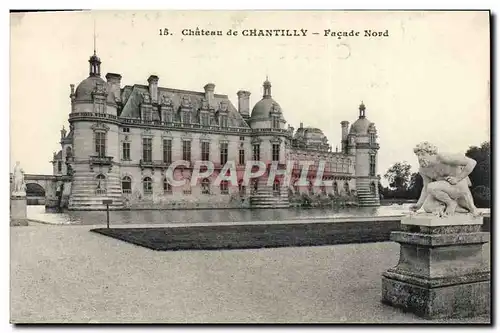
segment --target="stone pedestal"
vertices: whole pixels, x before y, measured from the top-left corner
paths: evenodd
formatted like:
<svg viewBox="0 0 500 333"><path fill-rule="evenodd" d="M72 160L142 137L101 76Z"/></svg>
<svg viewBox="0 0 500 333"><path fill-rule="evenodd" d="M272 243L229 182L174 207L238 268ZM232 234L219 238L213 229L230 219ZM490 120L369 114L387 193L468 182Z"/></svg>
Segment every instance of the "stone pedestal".
<svg viewBox="0 0 500 333"><path fill-rule="evenodd" d="M10 203L10 214L11 220L23 220L27 218L27 201L25 196L11 196Z"/></svg>
<svg viewBox="0 0 500 333"><path fill-rule="evenodd" d="M488 242L489 234L481 231L482 217L475 218L467 214L462 214L444 218L440 218L434 215L420 214L412 216L404 217L401 223L401 231L391 232L391 240L401 244L399 264L387 271L382 276L382 302L416 314L427 319L446 318L460 318L476 316L490 313L490 272L489 263L484 260L482 248L484 244Z"/></svg>

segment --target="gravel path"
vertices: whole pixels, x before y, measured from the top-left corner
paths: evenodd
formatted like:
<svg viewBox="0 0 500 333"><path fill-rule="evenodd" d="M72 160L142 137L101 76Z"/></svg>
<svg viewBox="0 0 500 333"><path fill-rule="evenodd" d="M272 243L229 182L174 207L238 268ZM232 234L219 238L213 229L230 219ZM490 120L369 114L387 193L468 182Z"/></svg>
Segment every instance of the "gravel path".
<svg viewBox="0 0 500 333"><path fill-rule="evenodd" d="M37 226L11 227L11 323L219 323L300 323L353 322L376 323L427 322L419 318L380 303L381 275L386 269L395 265L399 255L399 245L391 242L366 244L251 250L158 252L90 232L91 226ZM463 322L488 322L489 318L474 318Z"/></svg>

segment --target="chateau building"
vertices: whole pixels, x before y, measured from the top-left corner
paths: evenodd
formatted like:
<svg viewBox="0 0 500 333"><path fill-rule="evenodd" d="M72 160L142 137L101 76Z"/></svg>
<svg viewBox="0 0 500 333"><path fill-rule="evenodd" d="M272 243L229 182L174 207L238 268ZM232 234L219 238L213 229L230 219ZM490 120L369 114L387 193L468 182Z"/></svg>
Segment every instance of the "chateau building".
<svg viewBox="0 0 500 333"><path fill-rule="evenodd" d="M234 107L227 95L217 94L213 83L206 84L202 92L166 88L159 85L159 77L151 74L146 85L138 84L122 86L120 74L107 73L104 80L101 76L101 62L95 51L89 60L89 76L77 86L70 85L71 111L69 115L69 131L61 130L61 150L53 155L53 175L71 175L71 180L60 193L63 203L73 210L104 209L103 199L112 199L111 209L166 208L227 208L288 207L292 196L301 194L351 197L361 206L379 206L377 168L377 152L379 148L375 125L366 118L364 104L359 106L359 118L349 127L349 122L341 121L342 134L340 151L333 151L324 133L318 128L304 127L302 122L297 130L286 123L284 111L271 95L271 83L266 79L263 85L263 97L250 108L250 91L237 91L238 105ZM215 167L212 174L193 183L191 179L196 161L211 161ZM266 167L263 175L244 183L244 172L247 161L262 161ZM173 164L180 160L192 162L190 165L173 168L173 178L189 180L182 186L172 186L167 175ZM268 182L272 162L283 172L293 161L289 185L281 174ZM225 180L217 182L217 177L232 160L236 173L236 183ZM314 181L317 177L330 183L318 184ZM300 161L314 161L313 165L305 166Z"/></svg>

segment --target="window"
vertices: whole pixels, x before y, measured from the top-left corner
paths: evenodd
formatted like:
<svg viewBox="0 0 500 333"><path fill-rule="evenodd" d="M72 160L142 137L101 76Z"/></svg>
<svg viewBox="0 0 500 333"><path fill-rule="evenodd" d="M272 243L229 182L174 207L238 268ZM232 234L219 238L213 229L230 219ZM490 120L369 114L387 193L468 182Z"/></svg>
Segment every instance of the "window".
<svg viewBox="0 0 500 333"><path fill-rule="evenodd" d="M272 119L272 128L275 129L279 129L280 127L279 122L279 118L277 116L273 116Z"/></svg>
<svg viewBox="0 0 500 333"><path fill-rule="evenodd" d="M146 162L151 162L152 160L152 139L150 138L143 138L143 161Z"/></svg>
<svg viewBox="0 0 500 333"><path fill-rule="evenodd" d="M279 161L280 149L280 145L278 144L273 144L272 147L272 160L275 161Z"/></svg>
<svg viewBox="0 0 500 333"><path fill-rule="evenodd" d="M346 194L349 194L350 191L348 182L345 182L344 185L344 190Z"/></svg>
<svg viewBox="0 0 500 333"><path fill-rule="evenodd" d="M280 194L280 182L277 180L275 180L273 184L273 195L275 196L279 196Z"/></svg>
<svg viewBox="0 0 500 333"><path fill-rule="evenodd" d="M309 181L309 183L308 190L310 194L313 194L314 190L312 181Z"/></svg>
<svg viewBox="0 0 500 333"><path fill-rule="evenodd" d="M222 115L220 119L220 126L223 128L227 128L228 126L228 117L226 115Z"/></svg>
<svg viewBox="0 0 500 333"><path fill-rule="evenodd" d="M96 178L97 183L96 190L96 194L99 195L105 194L106 192L105 176L101 174L99 174Z"/></svg>
<svg viewBox="0 0 500 333"><path fill-rule="evenodd" d="M131 193L131 178L128 176L126 176L122 178L122 193Z"/></svg>
<svg viewBox="0 0 500 333"><path fill-rule="evenodd" d="M255 178L252 182L252 194L253 194L257 193L258 189L258 180L256 179Z"/></svg>
<svg viewBox="0 0 500 333"><path fill-rule="evenodd" d="M225 181L221 181L220 186L220 190L221 194L227 194L229 193L228 186L228 181L224 180Z"/></svg>
<svg viewBox="0 0 500 333"><path fill-rule="evenodd" d="M374 133L370 133L369 137L370 141L370 144L374 144L376 141L376 134Z"/></svg>
<svg viewBox="0 0 500 333"><path fill-rule="evenodd" d="M370 155L370 167L369 172L370 170L370 176L375 176L376 170L376 156L374 155Z"/></svg>
<svg viewBox="0 0 500 333"><path fill-rule="evenodd" d="M334 182L333 185L334 194L337 195L339 194L337 182Z"/></svg>
<svg viewBox="0 0 500 333"><path fill-rule="evenodd" d="M106 133L104 132L95 132L95 147L98 157L104 157L106 153L105 149L106 143Z"/></svg>
<svg viewBox="0 0 500 333"><path fill-rule="evenodd" d="M164 194L172 194L172 187L170 183L169 183L167 178L165 177L163 182L163 186Z"/></svg>
<svg viewBox="0 0 500 333"><path fill-rule="evenodd" d="M202 126L209 126L209 114L203 113L202 112L201 118L201 122Z"/></svg>
<svg viewBox="0 0 500 333"><path fill-rule="evenodd" d="M210 194L210 183L209 179L206 178L202 180L201 186L201 190L202 194Z"/></svg>
<svg viewBox="0 0 500 333"><path fill-rule="evenodd" d="M209 161L209 147L210 143L208 142L202 142L201 150L201 160L204 161Z"/></svg>
<svg viewBox="0 0 500 333"><path fill-rule="evenodd" d="M372 195L375 195L376 193L376 186L374 182L373 181L370 185L370 191Z"/></svg>
<svg viewBox="0 0 500 333"><path fill-rule="evenodd" d="M190 112L182 112L182 123L188 124L191 123L191 116Z"/></svg>
<svg viewBox="0 0 500 333"><path fill-rule="evenodd" d="M144 110L143 112L143 116L145 121L152 121L152 114L151 110Z"/></svg>
<svg viewBox="0 0 500 333"><path fill-rule="evenodd" d="M130 128L124 127L123 129L122 127L122 132L127 133L131 132L130 131Z"/></svg>
<svg viewBox="0 0 500 333"><path fill-rule="evenodd" d="M220 146L220 161L221 165L225 165L227 161L228 157L228 143L221 143Z"/></svg>
<svg viewBox="0 0 500 333"><path fill-rule="evenodd" d="M149 177L145 177L143 180L143 188L144 194L152 194L152 179Z"/></svg>
<svg viewBox="0 0 500 333"><path fill-rule="evenodd" d="M246 192L246 188L243 184L243 179L240 179L240 181L238 183L239 192L240 196L245 196Z"/></svg>
<svg viewBox="0 0 500 333"><path fill-rule="evenodd" d="M167 164L171 164L172 162L172 140L168 139L164 139L163 142L163 162Z"/></svg>
<svg viewBox="0 0 500 333"><path fill-rule="evenodd" d="M127 161L130 160L130 143L128 142L123 142L122 147L122 159Z"/></svg>
<svg viewBox="0 0 500 333"><path fill-rule="evenodd" d="M260 159L260 145L258 144L254 144L253 147L253 160L255 161L259 161Z"/></svg>
<svg viewBox="0 0 500 333"><path fill-rule="evenodd" d="M244 136L240 136L239 140L242 141L246 140L245 139L245 137Z"/></svg>
<svg viewBox="0 0 500 333"><path fill-rule="evenodd" d="M293 188L295 193L299 193L298 179L296 180L295 180L293 184Z"/></svg>
<svg viewBox="0 0 500 333"><path fill-rule="evenodd" d="M187 161L191 161L191 141L185 140L183 142L183 160Z"/></svg>
<svg viewBox="0 0 500 333"><path fill-rule="evenodd" d="M62 172L62 162L60 161L58 161L57 166L58 164L57 170L58 168L58 172Z"/></svg>
<svg viewBox="0 0 500 333"><path fill-rule="evenodd" d="M245 151L244 149L240 149L239 152L239 165L244 165L245 163Z"/></svg>
<svg viewBox="0 0 500 333"><path fill-rule="evenodd" d="M161 119L165 122L170 123L172 123L173 120L172 113L171 111L163 111L163 115L162 113L163 119Z"/></svg>

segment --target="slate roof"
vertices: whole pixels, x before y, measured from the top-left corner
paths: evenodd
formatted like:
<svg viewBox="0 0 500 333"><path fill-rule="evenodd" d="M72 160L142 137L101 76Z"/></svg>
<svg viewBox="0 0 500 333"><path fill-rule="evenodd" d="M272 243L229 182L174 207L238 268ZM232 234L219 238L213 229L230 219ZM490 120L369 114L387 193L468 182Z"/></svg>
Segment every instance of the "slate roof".
<svg viewBox="0 0 500 333"><path fill-rule="evenodd" d="M180 107L182 98L185 96L189 98L193 107L192 118L191 117L193 123L199 123L199 110L202 104L202 100L205 96L205 92L198 92L160 87L158 89L158 96L165 94L172 100L174 112L174 121L180 121L180 116L178 111ZM146 93L149 92L148 86L142 85L136 85L132 86L125 86L122 90L123 109L120 115L121 118L140 118L140 107L142 100L142 93ZM214 105L210 105L217 111L221 101L226 101L228 106L228 126L233 127L240 127L249 128L248 125L228 98L227 95L214 94ZM155 113L152 120L159 120L159 114Z"/></svg>

